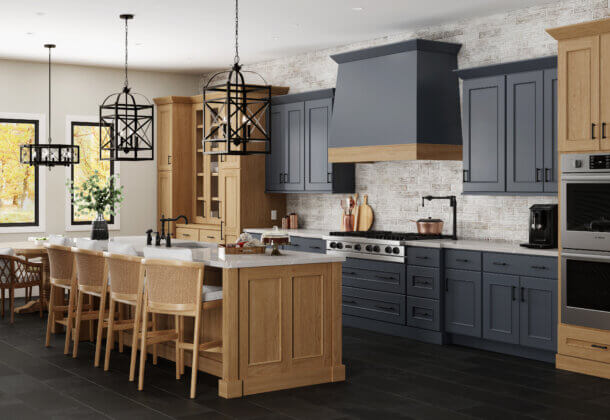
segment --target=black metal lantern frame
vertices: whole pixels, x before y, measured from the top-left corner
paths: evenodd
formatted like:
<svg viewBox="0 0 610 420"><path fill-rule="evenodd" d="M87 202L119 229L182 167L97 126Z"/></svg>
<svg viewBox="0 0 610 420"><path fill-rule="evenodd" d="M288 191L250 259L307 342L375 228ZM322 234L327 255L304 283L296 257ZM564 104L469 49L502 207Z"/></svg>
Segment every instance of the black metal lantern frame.
<svg viewBox="0 0 610 420"><path fill-rule="evenodd" d="M50 169L55 166L68 166L80 163L80 150L79 146L70 144L52 144L51 133L51 124L52 120L51 107L51 50L57 47L53 44L45 44L44 47L48 49L48 107L48 144L41 144L37 143L20 145L20 151L19 156L21 164L26 164L34 166L46 166Z"/></svg>
<svg viewBox="0 0 610 420"><path fill-rule="evenodd" d="M99 107L99 117L100 159L115 161L139 161L154 160L154 105L143 95L131 92L128 80L128 23L134 16L130 14L123 14L119 17L125 21L125 77L124 86L121 92L109 95ZM138 95L147 103L139 103L135 100Z"/></svg>

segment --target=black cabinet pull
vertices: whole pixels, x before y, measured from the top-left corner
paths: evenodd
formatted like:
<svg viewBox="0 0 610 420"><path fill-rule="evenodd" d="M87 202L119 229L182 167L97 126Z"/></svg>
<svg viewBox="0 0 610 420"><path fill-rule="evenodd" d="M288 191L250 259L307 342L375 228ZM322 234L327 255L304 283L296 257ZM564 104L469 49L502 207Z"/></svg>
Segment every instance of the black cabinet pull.
<svg viewBox="0 0 610 420"><path fill-rule="evenodd" d="M493 265L500 266L507 266L508 264L504 262L493 262Z"/></svg>
<svg viewBox="0 0 610 420"><path fill-rule="evenodd" d="M456 260L457 262L461 262L465 263L469 262L469 259L463 259L457 258Z"/></svg>
<svg viewBox="0 0 610 420"><path fill-rule="evenodd" d="M591 347L600 349L607 350L608 348L609 347L595 344L591 344Z"/></svg>
<svg viewBox="0 0 610 420"><path fill-rule="evenodd" d="M167 160L167 164L170 165L171 163L171 155L168 155Z"/></svg>
<svg viewBox="0 0 610 420"><path fill-rule="evenodd" d="M224 240L223 235L223 222L221 219L220 228L220 239L221 241Z"/></svg>
<svg viewBox="0 0 610 420"><path fill-rule="evenodd" d="M357 304L357 302L353 300L342 300L342 303L347 304Z"/></svg>
<svg viewBox="0 0 610 420"><path fill-rule="evenodd" d="M318 249L318 250L322 248L319 246L309 246L310 249Z"/></svg>
<svg viewBox="0 0 610 420"><path fill-rule="evenodd" d="M551 181L550 178L550 169L548 168L546 168L544 169L545 173L545 182L549 182Z"/></svg>
<svg viewBox="0 0 610 420"><path fill-rule="evenodd" d="M516 287L514 286L512 286L511 291L512 297L512 301L515 301L516 299L515 293L516 289Z"/></svg>
<svg viewBox="0 0 610 420"><path fill-rule="evenodd" d="M333 173L329 172L327 174L327 183L331 183L332 181L332 174Z"/></svg>
<svg viewBox="0 0 610 420"><path fill-rule="evenodd" d="M449 290L449 281L448 277L445 281L445 291L448 292Z"/></svg>
<svg viewBox="0 0 610 420"><path fill-rule="evenodd" d="M212 239L215 237L212 235L207 235L207 238Z"/></svg>
<svg viewBox="0 0 610 420"><path fill-rule="evenodd" d="M419 281L415 283L417 285L428 286L432 284L430 281Z"/></svg>
<svg viewBox="0 0 610 420"><path fill-rule="evenodd" d="M355 272L347 272L343 271L343 274L348 275L357 275L357 273Z"/></svg>
<svg viewBox="0 0 610 420"><path fill-rule="evenodd" d="M281 173L279 173L279 183L282 184L283 182L283 174Z"/></svg>
<svg viewBox="0 0 610 420"><path fill-rule="evenodd" d="M392 310L393 312L394 308L395 307L381 305L375 305L375 307L380 309L387 310Z"/></svg>
<svg viewBox="0 0 610 420"><path fill-rule="evenodd" d="M468 170L463 170L463 182L468 182Z"/></svg>
<svg viewBox="0 0 610 420"><path fill-rule="evenodd" d="M525 288L523 287L520 288L521 296L521 302L525 302Z"/></svg>
<svg viewBox="0 0 610 420"><path fill-rule="evenodd" d="M540 168L536 168L535 177L535 182L541 182L540 173L541 175L541 170Z"/></svg>
<svg viewBox="0 0 610 420"><path fill-rule="evenodd" d="M545 266L532 265L531 268L534 269L541 270L545 270L548 268Z"/></svg>
<svg viewBox="0 0 610 420"><path fill-rule="evenodd" d="M426 260L429 258L426 256L416 256L415 258L417 259Z"/></svg>
<svg viewBox="0 0 610 420"><path fill-rule="evenodd" d="M380 279L389 280L395 280L395 277L389 276L376 275L374 276Z"/></svg>
<svg viewBox="0 0 610 420"><path fill-rule="evenodd" d="M591 125L591 137L594 141L596 139L595 134L595 129L596 125L597 124L593 123Z"/></svg>
<svg viewBox="0 0 610 420"><path fill-rule="evenodd" d="M602 125L602 139L606 139L607 138L606 133L606 122L603 122Z"/></svg>

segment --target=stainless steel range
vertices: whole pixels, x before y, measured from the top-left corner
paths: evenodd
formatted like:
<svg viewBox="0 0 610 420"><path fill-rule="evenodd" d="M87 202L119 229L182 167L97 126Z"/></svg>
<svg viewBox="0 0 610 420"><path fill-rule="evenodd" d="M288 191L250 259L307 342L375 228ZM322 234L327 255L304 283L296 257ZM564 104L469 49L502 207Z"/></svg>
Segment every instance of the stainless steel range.
<svg viewBox="0 0 610 420"><path fill-rule="evenodd" d="M368 231L366 232L332 232L327 236L323 237L326 241L326 250L327 254L343 255L347 257L404 263L406 260L406 242L416 240L425 240L450 238L450 236L444 235L423 235L416 233L401 233L386 231Z"/></svg>

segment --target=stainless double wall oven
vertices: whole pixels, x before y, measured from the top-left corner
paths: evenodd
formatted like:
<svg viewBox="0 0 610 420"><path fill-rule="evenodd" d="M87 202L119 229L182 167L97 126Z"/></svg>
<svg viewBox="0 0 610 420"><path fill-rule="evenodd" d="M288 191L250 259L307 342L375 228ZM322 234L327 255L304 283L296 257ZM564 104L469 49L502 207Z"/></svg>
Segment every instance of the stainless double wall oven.
<svg viewBox="0 0 610 420"><path fill-rule="evenodd" d="M561 190L561 252L562 294L561 317L563 323L601 329L610 329L610 154L563 154L562 159Z"/></svg>

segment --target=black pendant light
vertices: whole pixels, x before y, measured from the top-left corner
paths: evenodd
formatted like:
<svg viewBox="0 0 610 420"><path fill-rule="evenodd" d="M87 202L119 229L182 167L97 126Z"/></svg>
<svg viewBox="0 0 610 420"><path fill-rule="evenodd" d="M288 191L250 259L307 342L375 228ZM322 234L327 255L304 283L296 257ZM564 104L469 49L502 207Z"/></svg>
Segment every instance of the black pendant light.
<svg viewBox="0 0 610 420"><path fill-rule="evenodd" d="M51 123L52 119L51 110L51 50L57 46L53 44L45 44L44 47L48 49L48 144L26 144L20 146L20 163L36 166L46 166L50 169L55 166L67 166L79 163L80 154L80 150L79 146L68 144L52 144L51 133Z"/></svg>
<svg viewBox="0 0 610 420"><path fill-rule="evenodd" d="M232 69L214 74L203 89L203 105L204 109L202 146L204 154L236 155L271 154L271 136L269 120L268 116L271 102L271 88L259 73L242 70L240 63L238 37L239 11L238 0L235 0L235 55ZM246 84L243 73L254 73L262 79L264 85ZM214 80L224 75L228 75L226 82L214 85Z"/></svg>
<svg viewBox="0 0 610 420"><path fill-rule="evenodd" d="M142 161L154 159L154 105L144 96L137 93L132 93L128 81L128 23L134 16L130 14L123 14L119 17L125 21L125 77L124 86L121 92L110 95L105 99L99 110L100 130L100 159L116 161ZM140 96L146 103L137 103L135 96Z"/></svg>

